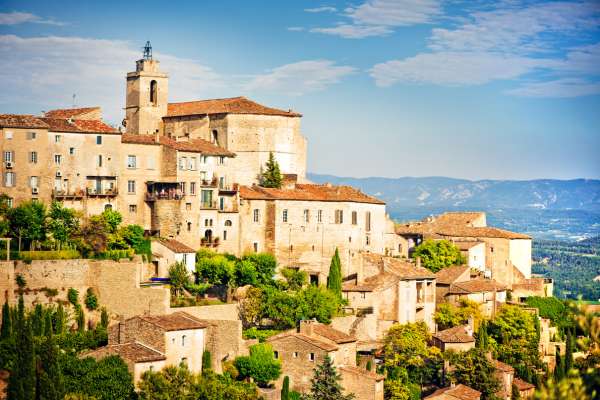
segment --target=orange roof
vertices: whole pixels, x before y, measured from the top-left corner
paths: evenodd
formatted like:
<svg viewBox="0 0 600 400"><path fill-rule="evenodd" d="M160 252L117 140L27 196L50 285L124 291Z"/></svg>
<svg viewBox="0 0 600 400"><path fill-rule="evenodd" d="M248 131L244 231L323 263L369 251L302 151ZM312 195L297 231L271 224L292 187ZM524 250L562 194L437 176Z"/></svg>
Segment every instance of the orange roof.
<svg viewBox="0 0 600 400"><path fill-rule="evenodd" d="M233 114L251 114L296 117L301 117L301 114L290 111L286 111L274 108L267 107L246 98L247 97L240 97L219 99L212 99L195 101L178 103L169 103L166 118L191 115Z"/></svg>
<svg viewBox="0 0 600 400"><path fill-rule="evenodd" d="M360 378L358 379L371 379L377 381L381 381L385 379L385 376L354 366L346 365L348 366L342 366L338 369L343 373L350 373L354 375L358 375Z"/></svg>
<svg viewBox="0 0 600 400"><path fill-rule="evenodd" d="M172 239L159 239L161 240L157 241L169 249L176 253L195 253L195 250L184 244L176 240Z"/></svg>
<svg viewBox="0 0 600 400"><path fill-rule="evenodd" d="M468 343L476 341L471 334L466 326L458 326L440 331L432 336L445 343Z"/></svg>
<svg viewBox="0 0 600 400"><path fill-rule="evenodd" d="M292 331L288 331L269 337L266 342L274 342L286 338L291 337L295 339L303 341L311 345L321 349L329 352L338 350L338 346L328 343L324 341L304 334Z"/></svg>
<svg viewBox="0 0 600 400"><path fill-rule="evenodd" d="M449 387L436 390L434 393L424 398L427 399L435 399L441 396L447 399L448 397L457 399L458 400L480 400L481 392L478 391L462 384L460 384L453 387Z"/></svg>
<svg viewBox="0 0 600 400"><path fill-rule="evenodd" d="M523 391L528 390L535 389L535 385L534 385L519 378L515 377L513 380L513 382L517 388L520 390L518 391Z"/></svg>
<svg viewBox="0 0 600 400"><path fill-rule="evenodd" d="M315 324L313 327L314 334L321 336L339 344L346 343L355 342L357 339L353 336L347 334L332 327L328 325L322 324Z"/></svg>
<svg viewBox="0 0 600 400"><path fill-rule="evenodd" d="M219 156L234 157L235 154L221 147L215 145L205 140L201 139L176 140L170 137L164 136L159 136L159 143L157 143L154 135L122 134L121 143L149 145L163 145L179 151L192 152L197 152L202 154Z"/></svg>
<svg viewBox="0 0 600 400"><path fill-rule="evenodd" d="M434 279L435 275L430 271L422 267L418 267L414 264L391 257L387 257L377 254L370 253L363 254L363 258L374 264L376 264L380 271L378 274L370 276L357 283L350 281L343 284L342 290L349 292L366 292L379 291L387 288L401 280L428 279Z"/></svg>
<svg viewBox="0 0 600 400"><path fill-rule="evenodd" d="M436 273L436 283L441 284L450 284L454 283L457 279L467 271L471 269L465 265L460 265L458 266L453 266L447 267L442 269Z"/></svg>
<svg viewBox="0 0 600 400"><path fill-rule="evenodd" d="M48 129L48 124L36 117L32 115L5 114L0 114L0 128L20 128L43 129Z"/></svg>
<svg viewBox="0 0 600 400"><path fill-rule="evenodd" d="M43 117L39 119L43 121L49 126L49 131L55 132L78 133L93 133L116 134L120 134L119 131L99 120L73 120L58 118L49 118Z"/></svg>
<svg viewBox="0 0 600 400"><path fill-rule="evenodd" d="M514 372L514 368L511 366L498 360L494 360L495 368L503 372L507 372L509 373Z"/></svg>
<svg viewBox="0 0 600 400"><path fill-rule="evenodd" d="M159 327L166 331L174 331L196 329L203 329L208 326L206 323L191 315L184 312L175 312L175 313L163 315L145 315L136 317Z"/></svg>
<svg viewBox="0 0 600 400"><path fill-rule="evenodd" d="M117 355L126 360L131 361L134 363L158 361L164 360L166 359L165 355L138 342L131 342L129 343L108 345L86 353L82 354L82 357L87 357L102 358L109 355Z"/></svg>
<svg viewBox="0 0 600 400"><path fill-rule="evenodd" d="M87 107L85 108L81 108L61 109L51 110L44 113L44 116L48 118L56 118L63 119L74 118L79 117L86 114L98 112L100 111L100 107Z"/></svg>
<svg viewBox="0 0 600 400"><path fill-rule="evenodd" d="M476 278L478 279L474 279L462 282L458 282L451 284L448 293L475 293L499 291L503 291L507 289L507 286L496 281L492 279Z"/></svg>
<svg viewBox="0 0 600 400"><path fill-rule="evenodd" d="M287 200L310 201L343 202L369 203L376 204L384 204L386 203L374 197L364 194L359 190L349 186L340 186L309 184L296 184L294 189L287 189L265 188L258 186L240 186L240 197L244 199L253 200Z"/></svg>
<svg viewBox="0 0 600 400"><path fill-rule="evenodd" d="M454 241L453 243L458 249L462 251L466 251L478 245L484 245L485 243L481 241Z"/></svg>

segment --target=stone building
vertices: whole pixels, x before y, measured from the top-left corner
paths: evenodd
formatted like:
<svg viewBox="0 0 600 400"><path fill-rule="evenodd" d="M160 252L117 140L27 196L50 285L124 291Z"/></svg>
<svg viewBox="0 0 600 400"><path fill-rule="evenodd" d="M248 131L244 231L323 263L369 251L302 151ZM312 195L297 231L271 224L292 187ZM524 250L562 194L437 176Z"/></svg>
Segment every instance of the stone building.
<svg viewBox="0 0 600 400"><path fill-rule="evenodd" d="M154 276L159 277L164 277L168 276L168 268L176 262L182 262L186 267L187 271L191 274L195 271L195 267L196 255L195 250L184 244L173 239L160 239L151 242L152 261L155 267Z"/></svg>
<svg viewBox="0 0 600 400"><path fill-rule="evenodd" d="M481 392L464 385L460 384L459 385L453 386L448 387L439 389L429 396L425 397L425 399L430 400L481 400Z"/></svg>
<svg viewBox="0 0 600 400"><path fill-rule="evenodd" d="M301 322L298 331L288 331L271 337L266 341L271 344L275 353L275 357L282 361L282 375L276 383L277 388L281 387L284 377L288 375L290 382L290 389L301 392L305 392L310 389L314 369L323 362L327 355L331 359L342 379L342 385L346 393L354 393L357 400L383 400L383 382L384 376L356 367L356 338L346 334L331 327L311 320Z"/></svg>
<svg viewBox="0 0 600 400"><path fill-rule="evenodd" d="M205 347L207 324L200 320L184 312L176 312L168 315L142 315L133 317L114 325L109 328L108 345L82 355L82 357L92 357L98 359L111 355L117 355L121 356L134 376L134 383L138 382L145 371L152 370L161 370L164 366L186 364L192 373L202 373L202 357Z"/></svg>
<svg viewBox="0 0 600 400"><path fill-rule="evenodd" d="M442 351L467 351L475 347L475 340L473 336L473 330L471 326L467 325L468 326L458 326L437 332L432 337L433 345L437 347Z"/></svg>

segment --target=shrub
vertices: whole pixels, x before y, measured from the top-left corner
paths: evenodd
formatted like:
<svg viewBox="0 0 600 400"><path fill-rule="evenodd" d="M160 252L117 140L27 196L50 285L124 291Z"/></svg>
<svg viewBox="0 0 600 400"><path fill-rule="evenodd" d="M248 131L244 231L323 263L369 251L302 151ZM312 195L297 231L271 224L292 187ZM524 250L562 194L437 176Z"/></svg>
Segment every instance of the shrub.
<svg viewBox="0 0 600 400"><path fill-rule="evenodd" d="M54 260L77 259L81 259L81 254L79 251L70 249L70 250L41 251L22 251L20 254L20 258L24 260Z"/></svg>
<svg viewBox="0 0 600 400"><path fill-rule="evenodd" d="M88 288L85 297L84 302L88 310L96 310L98 306L98 300L92 288Z"/></svg>
<svg viewBox="0 0 600 400"><path fill-rule="evenodd" d="M113 250L109 250L101 252L96 254L95 257L97 259L109 260L118 261L122 259L127 259L132 260L134 256L135 252L133 249L117 249Z"/></svg>
<svg viewBox="0 0 600 400"><path fill-rule="evenodd" d="M277 334L281 332L280 330L264 329L260 329L253 327L243 331L243 335L244 339L258 339L260 343L265 342L268 338Z"/></svg>
<svg viewBox="0 0 600 400"><path fill-rule="evenodd" d="M74 306L75 306L78 304L79 300L78 295L79 297L79 293L76 289L72 288L69 288L68 291L67 297L70 303Z"/></svg>
<svg viewBox="0 0 600 400"><path fill-rule="evenodd" d="M274 353L272 347L268 344L258 344L250 347L250 356L244 356L236 358L234 363L239 372L241 378L253 378L259 387L268 387L270 381L277 379L281 373L281 365L279 361L274 358Z"/></svg>

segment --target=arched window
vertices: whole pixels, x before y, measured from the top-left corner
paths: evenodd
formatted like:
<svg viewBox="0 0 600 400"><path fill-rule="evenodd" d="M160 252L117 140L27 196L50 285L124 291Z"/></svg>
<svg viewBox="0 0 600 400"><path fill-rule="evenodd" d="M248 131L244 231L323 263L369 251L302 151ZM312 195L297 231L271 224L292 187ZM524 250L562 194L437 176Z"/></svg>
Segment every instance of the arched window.
<svg viewBox="0 0 600 400"><path fill-rule="evenodd" d="M226 226L232 226L232 221L230 220L226 220L224 224Z"/></svg>
<svg viewBox="0 0 600 400"><path fill-rule="evenodd" d="M206 230L204 235L205 239L208 243L211 243L212 241L212 230L208 229L209 230Z"/></svg>
<svg viewBox="0 0 600 400"><path fill-rule="evenodd" d="M154 105L158 104L157 103L157 91L158 87L157 82L156 80L152 80L150 83L150 102Z"/></svg>
<svg viewBox="0 0 600 400"><path fill-rule="evenodd" d="M212 133L212 142L214 143L218 143L218 132L217 130L213 130Z"/></svg>

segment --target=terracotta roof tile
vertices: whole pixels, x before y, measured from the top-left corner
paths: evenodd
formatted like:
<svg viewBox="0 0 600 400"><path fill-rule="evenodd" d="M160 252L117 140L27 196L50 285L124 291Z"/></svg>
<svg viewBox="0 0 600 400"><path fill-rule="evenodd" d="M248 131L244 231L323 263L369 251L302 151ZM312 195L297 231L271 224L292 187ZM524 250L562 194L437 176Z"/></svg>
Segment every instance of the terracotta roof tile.
<svg viewBox="0 0 600 400"><path fill-rule="evenodd" d="M140 319L155 325L166 331L174 331L194 329L202 329L207 328L208 325L195 317L184 312L174 312L176 313L161 315L147 315L139 316Z"/></svg>
<svg viewBox="0 0 600 400"><path fill-rule="evenodd" d="M258 186L240 186L240 197L244 199L255 200L291 200L306 201L349 202L379 204L384 204L386 203L374 197L364 194L359 190L349 186L340 186L309 184L296 184L294 189L285 189L265 188Z"/></svg>
<svg viewBox="0 0 600 400"><path fill-rule="evenodd" d="M478 245L484 245L485 243L481 241L454 241L453 244L462 251L466 251Z"/></svg>
<svg viewBox="0 0 600 400"><path fill-rule="evenodd" d="M470 343L476 341L471 334L469 328L466 326L457 326L455 327L440 331L432 336L445 343Z"/></svg>
<svg viewBox="0 0 600 400"><path fill-rule="evenodd" d="M354 375L358 375L360 378L358 379L372 379L376 381L381 381L385 379L385 376L354 366L346 365L348 366L342 366L338 369L343 373L350 373Z"/></svg>
<svg viewBox="0 0 600 400"><path fill-rule="evenodd" d="M215 145L207 141L202 139L176 140L172 138L164 136L159 136L159 143L157 143L154 135L123 134L121 141L123 143L135 144L152 145L160 144L174 149L180 151L193 152L197 152L202 154L219 156L234 157L235 154L221 147Z"/></svg>
<svg viewBox="0 0 600 400"><path fill-rule="evenodd" d="M102 358L111 355L117 355L126 360L132 361L133 363L148 362L166 360L165 355L138 342L132 342L128 343L110 345L96 349L96 350L82 354L81 357L87 357Z"/></svg>
<svg viewBox="0 0 600 400"><path fill-rule="evenodd" d="M496 369L501 371L503 372L514 373L514 368L511 366L498 360L494 360L494 364Z"/></svg>
<svg viewBox="0 0 600 400"><path fill-rule="evenodd" d="M465 274L465 272L470 270L469 266L462 265L460 266L452 266L444 268L436 273L436 283L441 284L451 284L455 282L461 275Z"/></svg>
<svg viewBox="0 0 600 400"><path fill-rule="evenodd" d="M443 395L447 397L451 397L460 400L480 400L481 396L481 392L478 391L462 384L460 384L453 387L450 387L439 389L429 396L425 397L425 399L434 399L438 397Z"/></svg>
<svg viewBox="0 0 600 400"><path fill-rule="evenodd" d="M458 282L451 284L450 288L448 293L478 293L485 292L502 291L507 289L507 286L496 281L492 279L476 278L478 279L474 279L462 282Z"/></svg>
<svg viewBox="0 0 600 400"><path fill-rule="evenodd" d="M349 335L332 327L328 325L322 324L315 324L313 327L314 334L324 337L336 343L340 344L354 342L357 340L354 336Z"/></svg>
<svg viewBox="0 0 600 400"><path fill-rule="evenodd" d="M47 124L39 118L32 115L5 114L4 114L0 114L0 128L19 128L42 129L48 129L48 124Z"/></svg>
<svg viewBox="0 0 600 400"><path fill-rule="evenodd" d="M176 253L195 253L195 250L184 244L176 240L172 239L160 239L159 242L160 243L169 249Z"/></svg>
<svg viewBox="0 0 600 400"><path fill-rule="evenodd" d="M191 115L233 114L249 114L268 115L294 117L301 117L301 114L290 111L286 111L274 108L267 107L257 103L242 96L242 97L227 98L221 99L212 99L168 104L167 118L172 117Z"/></svg>
<svg viewBox="0 0 600 400"><path fill-rule="evenodd" d="M120 134L119 131L99 120L74 120L58 118L51 118L41 117L39 119L46 123L49 127L49 131L55 132L78 133L93 133L116 134Z"/></svg>
<svg viewBox="0 0 600 400"><path fill-rule="evenodd" d="M87 107L85 108L79 108L61 109L51 110L44 113L44 116L48 118L59 118L63 119L80 117L86 115L84 114L96 113L100 112L100 107Z"/></svg>
<svg viewBox="0 0 600 400"><path fill-rule="evenodd" d="M534 385L519 378L515 377L513 380L513 382L517 388L521 391L529 390L531 389L535 389L535 385Z"/></svg>
<svg viewBox="0 0 600 400"><path fill-rule="evenodd" d="M361 282L357 283L351 282L345 282L342 287L342 291L347 292L370 292L382 290L396 283L401 280L399 276L391 273L387 273L383 272L366 278Z"/></svg>
<svg viewBox="0 0 600 400"><path fill-rule="evenodd" d="M513 283L512 288L514 290L525 290L534 292L538 292L542 293L544 289L544 278L532 278L530 279L524 279L520 282L516 283Z"/></svg>
<svg viewBox="0 0 600 400"><path fill-rule="evenodd" d="M328 343L324 341L304 334L292 331L288 331L269 337L266 342L272 342L280 340L285 338L292 337L296 339L301 340L316 347L329 352L338 350L338 346Z"/></svg>

